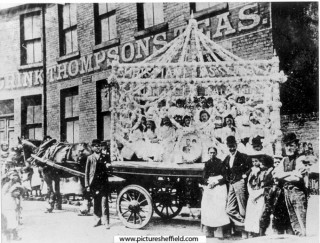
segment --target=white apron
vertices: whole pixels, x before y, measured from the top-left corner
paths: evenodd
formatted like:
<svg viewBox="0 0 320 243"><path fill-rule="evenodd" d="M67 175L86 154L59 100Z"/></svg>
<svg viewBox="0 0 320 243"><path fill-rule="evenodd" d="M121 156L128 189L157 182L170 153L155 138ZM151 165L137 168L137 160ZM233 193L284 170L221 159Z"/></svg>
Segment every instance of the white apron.
<svg viewBox="0 0 320 243"><path fill-rule="evenodd" d="M218 185L213 188L214 189L209 189L208 187L204 187L203 195L201 203L201 223L206 226L213 227L218 227L229 224L230 220L226 212L227 193L227 189L226 185Z"/></svg>
<svg viewBox="0 0 320 243"><path fill-rule="evenodd" d="M247 203L246 211L245 224L245 230L249 232L259 233L260 223L260 219L262 215L265 205L264 196L259 197L259 199L254 204L253 199L254 199L264 191L263 187L262 189L254 190L250 190L249 193L249 197Z"/></svg>

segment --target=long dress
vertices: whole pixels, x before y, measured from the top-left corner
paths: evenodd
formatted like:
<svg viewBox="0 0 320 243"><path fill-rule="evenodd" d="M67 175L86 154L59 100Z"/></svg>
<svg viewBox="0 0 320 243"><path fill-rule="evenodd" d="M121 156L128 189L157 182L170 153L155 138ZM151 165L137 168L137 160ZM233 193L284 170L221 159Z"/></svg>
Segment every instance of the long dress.
<svg viewBox="0 0 320 243"><path fill-rule="evenodd" d="M163 152L162 148L159 143L154 141L157 140L157 130L153 131L150 129L147 130L147 131L143 133L145 141L145 146L144 151L143 153L145 158L153 158L154 161L161 161L161 156Z"/></svg>
<svg viewBox="0 0 320 243"><path fill-rule="evenodd" d="M126 159L130 160L133 156L135 153L138 158L143 158L144 156L144 151L145 143L143 140L143 133L138 129L135 130L129 134L129 139L128 144L127 142L122 150L122 156Z"/></svg>
<svg viewBox="0 0 320 243"><path fill-rule="evenodd" d="M161 126L158 130L158 137L160 140L160 144L162 148L162 152L161 159L162 161L168 163L172 163L174 158L174 152L176 140L177 138L175 130L173 127L167 126L163 125L165 126Z"/></svg>
<svg viewBox="0 0 320 243"><path fill-rule="evenodd" d="M271 176L271 170L264 170L257 173L251 172L248 178L248 187L249 197L247 203L245 222L245 230L249 232L259 233L260 227L260 220L264 210L265 206L264 188L268 183L272 181Z"/></svg>
<svg viewBox="0 0 320 243"><path fill-rule="evenodd" d="M213 181L217 181L218 185L211 189L207 186L204 186L203 196L201 203L201 223L206 226L213 227L218 227L226 225L230 223L230 220L225 210L226 206L227 198L227 188L225 182L225 169L222 163L217 157L212 160L210 160L205 163L204 174L203 178L204 180L204 184L209 184Z"/></svg>

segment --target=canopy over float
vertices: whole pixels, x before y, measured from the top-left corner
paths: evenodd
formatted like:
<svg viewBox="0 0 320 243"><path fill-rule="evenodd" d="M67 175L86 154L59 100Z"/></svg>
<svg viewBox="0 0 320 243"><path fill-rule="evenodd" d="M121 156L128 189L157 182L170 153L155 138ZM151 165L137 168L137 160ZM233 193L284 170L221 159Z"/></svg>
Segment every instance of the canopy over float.
<svg viewBox="0 0 320 243"><path fill-rule="evenodd" d="M279 72L279 59L275 56L270 60L245 60L236 56L211 40L198 29L197 21L191 17L185 31L179 36L140 63L122 63L114 62L112 66L112 72L108 80L113 86L111 98L112 103L111 114L111 161L117 161L138 159L172 163L188 163L204 161L209 147L213 146L218 149L218 157L223 158L228 151L225 142L226 136L233 134L242 146L238 146L239 150L248 148L253 137L260 136L267 153L273 155L281 151L280 110L281 105L279 93L279 84L286 81L286 77L283 72ZM227 130L225 122L227 117L231 117L235 122L235 129Z"/></svg>

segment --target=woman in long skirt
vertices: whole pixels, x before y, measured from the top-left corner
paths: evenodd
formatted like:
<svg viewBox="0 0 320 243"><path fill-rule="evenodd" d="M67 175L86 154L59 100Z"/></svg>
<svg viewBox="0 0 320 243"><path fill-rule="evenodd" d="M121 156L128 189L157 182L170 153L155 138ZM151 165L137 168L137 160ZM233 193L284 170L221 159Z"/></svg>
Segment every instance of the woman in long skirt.
<svg viewBox="0 0 320 243"><path fill-rule="evenodd" d="M272 165L273 161L271 157L266 155L253 155L252 158L253 166L249 175L248 180L248 188L249 196L247 204L245 222L245 230L250 233L254 236L259 234L264 236L265 230L260 225L263 212L265 208L265 193L267 193L272 185L273 182L271 173L273 169Z"/></svg>
<svg viewBox="0 0 320 243"><path fill-rule="evenodd" d="M210 158L205 164L203 179L203 190L203 195L201 205L201 224L209 229L213 227L215 231L215 237L223 238L222 227L230 223L230 220L225 210L227 198L227 190L225 178L225 168L222 163L220 159L216 158L217 153L217 149L213 147L209 147L208 151Z"/></svg>

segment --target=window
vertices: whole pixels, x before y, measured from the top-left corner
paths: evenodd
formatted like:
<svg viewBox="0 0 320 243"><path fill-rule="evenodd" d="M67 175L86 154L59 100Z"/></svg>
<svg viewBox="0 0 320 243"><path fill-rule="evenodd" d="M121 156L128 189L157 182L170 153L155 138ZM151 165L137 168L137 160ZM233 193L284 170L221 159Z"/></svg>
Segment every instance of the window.
<svg viewBox="0 0 320 243"><path fill-rule="evenodd" d="M228 3L220 2L195 2L197 3L191 2L190 5L190 11L194 13L194 18L198 20L202 20L207 18L212 17L217 15L228 11L229 7L228 8Z"/></svg>
<svg viewBox="0 0 320 243"><path fill-rule="evenodd" d="M196 6L194 7L196 7L195 11L198 12L202 10L207 9L216 5L220 3L210 2L196 2Z"/></svg>
<svg viewBox="0 0 320 243"><path fill-rule="evenodd" d="M66 141L69 143L78 143L79 141L79 101L78 88L76 87L77 88L66 89L68 90L63 90L61 93L61 103L62 107L61 111L62 113L61 117L62 117L61 135L62 141Z"/></svg>
<svg viewBox="0 0 320 243"><path fill-rule="evenodd" d="M9 148L10 147L16 142L16 138L14 135L14 115L13 117L14 111L14 100L4 100L0 101L0 144L5 142L9 144Z"/></svg>
<svg viewBox="0 0 320 243"><path fill-rule="evenodd" d="M40 62L42 61L41 40L41 22L40 13L39 11L37 12L30 13L28 14L22 15L20 19L21 23L21 58L22 56L21 64L24 65Z"/></svg>
<svg viewBox="0 0 320 243"><path fill-rule="evenodd" d="M116 38L117 36L116 14L116 8L115 3L98 3L100 4L95 4L95 12L97 17L96 20L96 44L99 44Z"/></svg>
<svg viewBox="0 0 320 243"><path fill-rule="evenodd" d="M111 115L110 111L111 101L110 91L106 86L105 88L104 82L101 81L97 83L97 107L98 121L97 128L98 126L97 133L98 131L97 137L101 140L110 140L111 138Z"/></svg>
<svg viewBox="0 0 320 243"><path fill-rule="evenodd" d="M64 55L72 53L77 51L78 49L77 23L77 5L75 4L66 4L63 6L58 6L60 7L59 11L60 25L61 34L62 38L61 39L61 43L60 47L61 55Z"/></svg>
<svg viewBox="0 0 320 243"><path fill-rule="evenodd" d="M21 113L22 121L22 134L27 138L34 140L42 140L42 114L41 95L36 96L26 97L22 98L22 115Z"/></svg>
<svg viewBox="0 0 320 243"><path fill-rule="evenodd" d="M161 2L157 3L138 3L137 7L138 17L138 29L141 30L160 24L164 22L163 3L164 2Z"/></svg>

